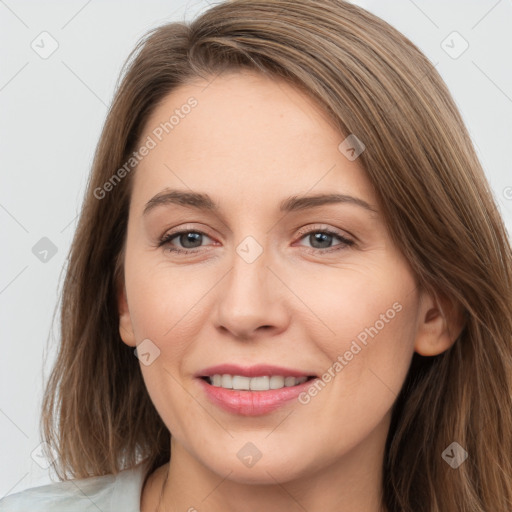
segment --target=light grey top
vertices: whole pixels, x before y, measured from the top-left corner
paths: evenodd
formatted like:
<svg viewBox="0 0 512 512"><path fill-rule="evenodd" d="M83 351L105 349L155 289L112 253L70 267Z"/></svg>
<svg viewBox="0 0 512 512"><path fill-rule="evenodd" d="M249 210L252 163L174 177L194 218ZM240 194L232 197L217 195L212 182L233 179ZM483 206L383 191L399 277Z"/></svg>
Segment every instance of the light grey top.
<svg viewBox="0 0 512 512"><path fill-rule="evenodd" d="M140 504L143 481L149 468L147 461L143 461L133 468L121 471L116 475L111 474L107 475L57 482L37 487L30 488L7 496L0 500L0 512L140 512Z"/></svg>

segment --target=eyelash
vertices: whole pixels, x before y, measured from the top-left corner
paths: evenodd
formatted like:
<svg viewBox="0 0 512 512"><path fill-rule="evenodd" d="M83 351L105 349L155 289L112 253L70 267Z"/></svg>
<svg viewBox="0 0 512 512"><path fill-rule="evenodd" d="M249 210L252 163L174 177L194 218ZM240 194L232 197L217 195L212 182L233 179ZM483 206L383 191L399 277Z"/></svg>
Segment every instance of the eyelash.
<svg viewBox="0 0 512 512"><path fill-rule="evenodd" d="M299 234L301 235L300 240L311 234L316 233L331 235L339 239L341 243L333 247L324 249L310 248L306 247L307 252L315 254L323 254L338 251L354 245L354 241L348 239L333 230L326 228L322 229L315 228L305 231L300 231ZM158 242L158 248L168 244L175 238L183 234L193 233L205 236L211 238L205 233L199 230L187 229L163 235ZM171 252L185 255L199 252L201 248L187 249L183 249L170 247L167 249Z"/></svg>

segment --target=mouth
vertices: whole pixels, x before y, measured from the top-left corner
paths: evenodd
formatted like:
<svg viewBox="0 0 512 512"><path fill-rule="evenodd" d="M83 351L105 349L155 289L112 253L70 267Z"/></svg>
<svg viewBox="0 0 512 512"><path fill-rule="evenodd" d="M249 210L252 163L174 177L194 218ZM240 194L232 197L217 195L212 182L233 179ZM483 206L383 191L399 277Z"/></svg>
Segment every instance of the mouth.
<svg viewBox="0 0 512 512"><path fill-rule="evenodd" d="M279 408L298 402L297 398L319 379L310 371L305 371L295 368L289 368L267 364L260 364L249 366L228 363L212 366L201 370L195 374L196 380L199 384L207 400L212 404L229 413L244 416L256 416L270 413Z"/></svg>
<svg viewBox="0 0 512 512"><path fill-rule="evenodd" d="M297 405L299 396L318 380L318 376L294 369L265 365L246 367L236 365L226 364L204 369L195 375L205 397L211 404L228 413L240 416L258 416L269 414L282 407L287 406Z"/></svg>
<svg viewBox="0 0 512 512"><path fill-rule="evenodd" d="M318 377L316 375L302 376L297 377L290 375L265 375L249 377L250 376L231 374L222 374L218 373L212 375L199 377L211 386L218 387L229 390L242 391L251 391L260 392L298 386Z"/></svg>

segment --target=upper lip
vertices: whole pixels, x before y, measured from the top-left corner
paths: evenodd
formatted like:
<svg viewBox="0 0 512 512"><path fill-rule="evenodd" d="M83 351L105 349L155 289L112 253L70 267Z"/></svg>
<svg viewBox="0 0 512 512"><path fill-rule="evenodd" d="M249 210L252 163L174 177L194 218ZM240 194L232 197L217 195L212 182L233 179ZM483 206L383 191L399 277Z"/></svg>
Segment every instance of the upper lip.
<svg viewBox="0 0 512 512"><path fill-rule="evenodd" d="M242 366L234 364L222 364L205 368L196 373L195 377L210 377L216 374L225 374L251 377L264 376L271 376L276 375L280 376L307 377L315 375L311 372L303 371L296 369L288 368L265 364L261 364L250 366Z"/></svg>

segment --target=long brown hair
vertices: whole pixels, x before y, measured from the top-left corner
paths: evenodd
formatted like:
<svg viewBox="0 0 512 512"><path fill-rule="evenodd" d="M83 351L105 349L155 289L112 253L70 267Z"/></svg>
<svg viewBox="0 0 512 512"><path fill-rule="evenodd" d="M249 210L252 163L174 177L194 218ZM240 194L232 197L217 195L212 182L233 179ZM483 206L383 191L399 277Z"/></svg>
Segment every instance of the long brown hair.
<svg viewBox="0 0 512 512"><path fill-rule="evenodd" d="M45 392L41 423L44 437L58 457L54 466L60 479L115 473L146 459L153 469L170 460L169 432L156 411L145 388L137 358L120 337L117 292L123 280L123 257L133 169L101 199L97 193L129 158L137 146L144 124L159 102L176 87L202 76L211 80L222 72L251 69L289 82L316 100L339 130L341 139L353 133L367 146L359 158L378 195L393 241L409 262L422 288L450 298L465 313L465 328L450 349L432 358L415 354L406 380L394 406L384 459L384 504L390 512L511 512L512 503L512 255L510 241L464 123L451 96L434 66L413 43L384 21L361 8L340 0L236 0L215 5L189 23L170 23L150 31L129 55L98 145L80 217L68 259L61 301L61 340L58 355ZM468 459L455 470L441 456L454 441L467 451Z"/></svg>

